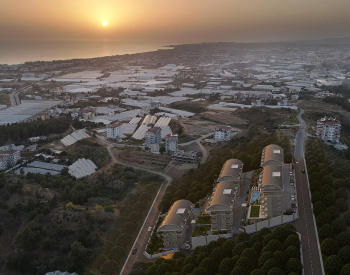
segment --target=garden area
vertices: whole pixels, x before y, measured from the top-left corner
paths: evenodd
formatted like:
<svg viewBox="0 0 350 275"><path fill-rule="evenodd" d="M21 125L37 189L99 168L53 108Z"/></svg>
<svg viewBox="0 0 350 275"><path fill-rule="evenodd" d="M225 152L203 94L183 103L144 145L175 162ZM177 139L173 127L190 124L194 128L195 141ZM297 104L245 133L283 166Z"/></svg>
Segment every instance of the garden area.
<svg viewBox="0 0 350 275"><path fill-rule="evenodd" d="M207 231L209 231L211 227L210 225L203 225L196 227L192 235L193 237L204 236L206 235Z"/></svg>
<svg viewBox="0 0 350 275"><path fill-rule="evenodd" d="M211 224L211 217L208 215L202 215L197 217L196 222L200 224L205 225Z"/></svg>
<svg viewBox="0 0 350 275"><path fill-rule="evenodd" d="M251 206L250 218L255 218L259 217L260 207L261 206Z"/></svg>

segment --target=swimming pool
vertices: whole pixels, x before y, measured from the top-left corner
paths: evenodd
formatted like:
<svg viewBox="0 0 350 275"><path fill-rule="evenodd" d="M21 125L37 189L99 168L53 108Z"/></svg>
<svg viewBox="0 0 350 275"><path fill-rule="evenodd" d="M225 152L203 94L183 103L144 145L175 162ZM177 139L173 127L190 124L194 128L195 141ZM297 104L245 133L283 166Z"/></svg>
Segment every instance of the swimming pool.
<svg viewBox="0 0 350 275"><path fill-rule="evenodd" d="M251 198L250 203L255 203L259 202L260 192L261 191L252 191L251 194Z"/></svg>

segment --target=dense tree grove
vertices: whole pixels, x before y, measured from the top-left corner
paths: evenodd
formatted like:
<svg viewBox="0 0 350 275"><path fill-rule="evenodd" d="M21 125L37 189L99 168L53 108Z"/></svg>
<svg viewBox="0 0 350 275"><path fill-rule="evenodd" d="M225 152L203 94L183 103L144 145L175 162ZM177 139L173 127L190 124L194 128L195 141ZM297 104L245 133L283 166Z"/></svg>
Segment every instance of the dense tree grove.
<svg viewBox="0 0 350 275"><path fill-rule="evenodd" d="M8 175L0 173L0 207L1 229L6 238L12 237L14 246L10 253L0 256L0 260L6 263L8 274L45 274L50 271L63 270L85 274L89 267L94 271L98 270L102 274L117 274L123 264L152 201L163 179L156 175L116 164L110 167L111 171L109 174L111 178L107 178L107 171L103 179L96 178L92 184L89 179L73 180L67 176L58 175L54 176L29 173L25 176L20 176L16 182L12 182ZM110 182L114 180L114 176L118 178L118 184L128 185L128 188L122 189ZM126 195L131 190L125 203L118 201ZM121 205L119 209L120 215L113 213L117 205ZM133 185L129 178L132 173Z"/></svg>
<svg viewBox="0 0 350 275"><path fill-rule="evenodd" d="M252 237L245 233L241 233L236 240L220 238L216 241L212 241L208 245L196 247L191 255L187 257L181 253L175 256L171 259L158 258L154 263L146 263L136 262L131 270L130 275L177 274L220 274L224 275L229 274L255 275L260 274L302 274L302 265L300 259L300 245L299 238L291 224L284 225L286 226L276 228L272 231L267 228L262 229L260 232Z"/></svg>
<svg viewBox="0 0 350 275"><path fill-rule="evenodd" d="M4 145L6 143L10 141L15 143L24 142L30 137L43 136L47 136L51 134L61 134L68 130L71 122L71 118L64 116L57 118L52 118L44 121L40 120L30 122L22 123L17 123L5 126L0 126L0 145Z"/></svg>
<svg viewBox="0 0 350 275"><path fill-rule="evenodd" d="M313 207L316 220L325 270L327 274L346 274L350 263L350 231L346 228L350 223L350 212L348 212L348 190L350 186L349 169L349 161L339 154L328 147L318 140L308 141L306 148L306 158L311 190Z"/></svg>

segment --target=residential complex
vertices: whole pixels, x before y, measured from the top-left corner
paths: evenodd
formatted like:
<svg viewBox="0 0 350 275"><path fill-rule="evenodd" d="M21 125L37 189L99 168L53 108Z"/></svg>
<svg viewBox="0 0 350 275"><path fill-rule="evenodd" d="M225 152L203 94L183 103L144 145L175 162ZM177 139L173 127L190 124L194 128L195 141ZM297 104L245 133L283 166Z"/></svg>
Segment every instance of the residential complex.
<svg viewBox="0 0 350 275"><path fill-rule="evenodd" d="M327 141L333 143L339 143L340 139L341 126L341 122L335 118L328 118L325 116L326 117L322 118L317 121L316 132L316 136L324 141Z"/></svg>
<svg viewBox="0 0 350 275"><path fill-rule="evenodd" d="M217 141L229 141L230 139L231 128L232 127L223 125L219 125L215 127L214 136L214 140Z"/></svg>
<svg viewBox="0 0 350 275"><path fill-rule="evenodd" d="M107 138L115 139L119 139L122 138L123 134L122 127L123 123L120 121L117 120L112 122L108 125L107 126Z"/></svg>
<svg viewBox="0 0 350 275"><path fill-rule="evenodd" d="M157 233L162 235L163 239L164 248L167 250L179 249L183 243L186 235L186 232L193 218L192 210L194 206L190 201L186 200L179 200L174 202L163 221L159 227Z"/></svg>

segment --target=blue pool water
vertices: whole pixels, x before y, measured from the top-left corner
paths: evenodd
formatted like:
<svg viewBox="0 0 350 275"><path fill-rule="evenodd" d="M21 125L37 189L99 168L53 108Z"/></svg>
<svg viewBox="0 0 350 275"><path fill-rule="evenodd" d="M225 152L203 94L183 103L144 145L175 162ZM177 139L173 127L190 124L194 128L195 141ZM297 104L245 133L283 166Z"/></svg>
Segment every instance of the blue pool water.
<svg viewBox="0 0 350 275"><path fill-rule="evenodd" d="M255 203L256 201L257 199L259 203L259 201L260 191L252 191L251 199L250 203Z"/></svg>

